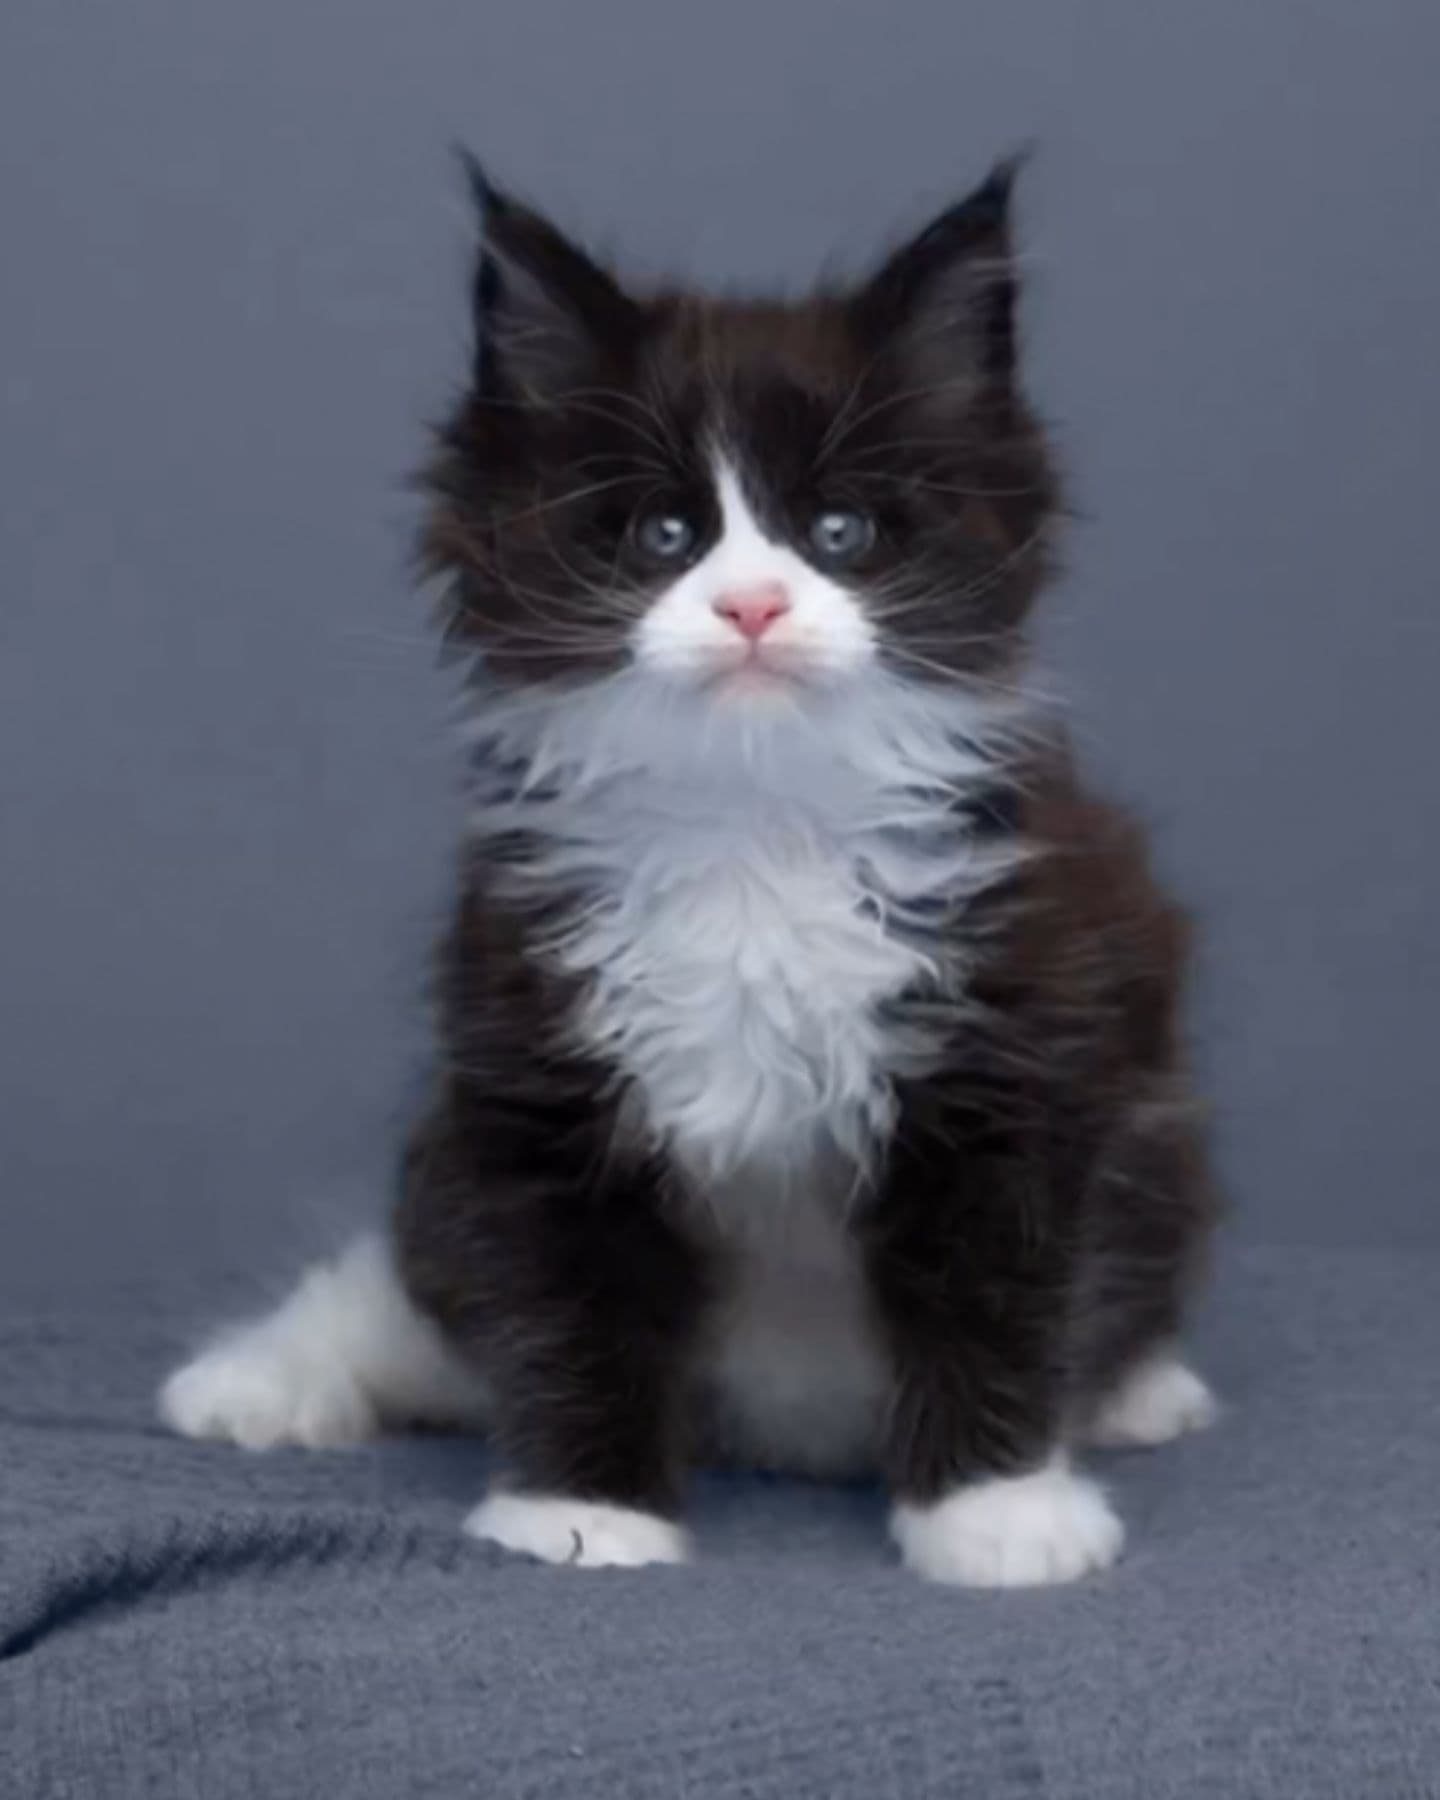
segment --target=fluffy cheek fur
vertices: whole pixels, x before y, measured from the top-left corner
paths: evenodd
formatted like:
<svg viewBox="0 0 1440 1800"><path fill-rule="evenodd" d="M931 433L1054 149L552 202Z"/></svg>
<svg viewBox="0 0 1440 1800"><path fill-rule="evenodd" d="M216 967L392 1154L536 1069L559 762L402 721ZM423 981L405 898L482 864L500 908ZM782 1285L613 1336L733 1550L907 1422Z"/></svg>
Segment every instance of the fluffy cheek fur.
<svg viewBox="0 0 1440 1800"><path fill-rule="evenodd" d="M763 680L765 672L835 679L858 673L874 659L875 634L858 602L842 585L812 567L791 548L766 535L752 513L735 470L721 460L715 470L715 490L721 515L721 532L715 545L658 599L640 621L633 635L633 655L641 668L668 678L703 680L719 675L752 672ZM765 635L759 655L715 609L717 597L771 582L784 589L790 608Z"/></svg>

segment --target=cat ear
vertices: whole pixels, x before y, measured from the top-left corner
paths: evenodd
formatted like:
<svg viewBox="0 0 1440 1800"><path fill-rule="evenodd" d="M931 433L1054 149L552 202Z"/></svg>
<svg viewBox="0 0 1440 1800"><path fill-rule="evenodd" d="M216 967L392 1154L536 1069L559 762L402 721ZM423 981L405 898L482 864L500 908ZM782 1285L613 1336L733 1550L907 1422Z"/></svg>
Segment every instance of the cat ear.
<svg viewBox="0 0 1440 1800"><path fill-rule="evenodd" d="M494 186L475 157L461 150L462 163L481 216L482 234L473 283L475 384L481 395L540 405L550 404L586 379L595 366L633 340L640 312L608 273L544 217Z"/></svg>
<svg viewBox="0 0 1440 1800"><path fill-rule="evenodd" d="M1004 391L1014 381L1016 358L1015 313L1017 286L1011 231L1012 194L1022 159L1018 157L999 163L971 194L942 213L890 256L856 294L854 304L863 334L880 349L888 347L901 359L913 384Z"/></svg>

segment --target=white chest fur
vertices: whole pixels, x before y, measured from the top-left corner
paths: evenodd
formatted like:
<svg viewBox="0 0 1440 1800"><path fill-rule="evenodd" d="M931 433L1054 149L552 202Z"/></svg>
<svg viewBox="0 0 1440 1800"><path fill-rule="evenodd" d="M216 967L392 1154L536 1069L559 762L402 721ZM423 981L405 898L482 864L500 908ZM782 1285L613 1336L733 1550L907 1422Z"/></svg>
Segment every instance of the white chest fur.
<svg viewBox="0 0 1440 1800"><path fill-rule="evenodd" d="M487 718L492 741L527 770L521 789L480 807L481 829L531 831L536 850L512 878L521 886L571 898L547 952L585 983L579 1033L630 1080L648 1127L703 1179L715 1180L746 1162L805 1163L817 1145L833 1144L858 1160L889 1125L893 1076L924 1061L928 1046L895 1025L884 1003L942 973L932 922L937 905L962 902L1007 866L1011 855L980 846L957 824L956 797L994 767L975 740L998 723L968 702L876 678L838 698L768 714L667 709L662 698L619 680L547 713L509 701ZM956 974L951 944L943 974Z"/></svg>
<svg viewBox="0 0 1440 1800"><path fill-rule="evenodd" d="M643 1097L649 1126L702 1175L718 1174L752 1158L792 1162L823 1136L856 1155L889 1124L888 1081L893 1060L880 1014L881 1003L927 973L926 952L887 930L884 900L866 881L863 840L835 838L800 807L760 803L742 817L672 824L643 851L610 902L589 912L562 945L562 960L593 983L582 1023L590 1042L626 1070Z"/></svg>

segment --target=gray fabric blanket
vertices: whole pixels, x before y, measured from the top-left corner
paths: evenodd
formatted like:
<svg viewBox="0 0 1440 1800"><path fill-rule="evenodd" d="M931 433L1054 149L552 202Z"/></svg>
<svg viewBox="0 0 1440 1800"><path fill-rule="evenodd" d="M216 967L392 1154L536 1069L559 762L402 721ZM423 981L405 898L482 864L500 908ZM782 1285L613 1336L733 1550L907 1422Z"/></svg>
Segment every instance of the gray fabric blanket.
<svg viewBox="0 0 1440 1800"><path fill-rule="evenodd" d="M5 1799L410 1800L415 1797L797 1800L820 1797L1070 1800L1417 1799L1440 1791L1440 1257L1298 1251L1235 1256L1199 1334L1198 1357L1230 1405L1216 1431L1165 1450L1099 1459L1132 1532L1121 1568L1071 1590L990 1595L928 1589L893 1566L877 1493L738 1479L705 1480L696 1499L701 1562L687 1570L581 1573L507 1560L460 1537L457 1523L485 1478L484 1449L465 1440L411 1439L345 1453L252 1455L170 1439L152 1420L151 1392L193 1323L197 1300L129 1293L82 1317L13 1297L0 1316L0 1788Z"/></svg>

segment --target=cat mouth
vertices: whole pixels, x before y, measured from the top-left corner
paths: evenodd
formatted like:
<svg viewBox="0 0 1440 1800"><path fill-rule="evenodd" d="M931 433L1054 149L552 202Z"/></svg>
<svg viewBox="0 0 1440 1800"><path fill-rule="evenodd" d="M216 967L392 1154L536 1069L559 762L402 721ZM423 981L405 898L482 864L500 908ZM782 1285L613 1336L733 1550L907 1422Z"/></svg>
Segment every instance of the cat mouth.
<svg viewBox="0 0 1440 1800"><path fill-rule="evenodd" d="M771 647L756 646L745 652L709 663L701 673L703 686L712 691L736 696L780 694L821 684L834 674L811 655L795 648L776 645Z"/></svg>

